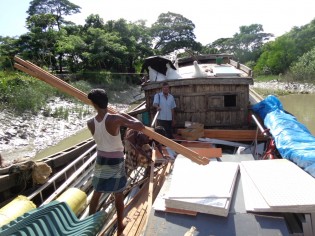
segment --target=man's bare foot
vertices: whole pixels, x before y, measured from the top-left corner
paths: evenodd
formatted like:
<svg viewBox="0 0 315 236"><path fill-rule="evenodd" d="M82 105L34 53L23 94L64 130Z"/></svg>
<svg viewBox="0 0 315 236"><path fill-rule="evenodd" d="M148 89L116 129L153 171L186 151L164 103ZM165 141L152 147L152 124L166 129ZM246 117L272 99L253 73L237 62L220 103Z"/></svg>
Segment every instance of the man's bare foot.
<svg viewBox="0 0 315 236"><path fill-rule="evenodd" d="M130 221L130 219L126 217L123 221L122 226L123 227L119 227L119 225L117 231L117 236L124 236L123 232L127 225Z"/></svg>

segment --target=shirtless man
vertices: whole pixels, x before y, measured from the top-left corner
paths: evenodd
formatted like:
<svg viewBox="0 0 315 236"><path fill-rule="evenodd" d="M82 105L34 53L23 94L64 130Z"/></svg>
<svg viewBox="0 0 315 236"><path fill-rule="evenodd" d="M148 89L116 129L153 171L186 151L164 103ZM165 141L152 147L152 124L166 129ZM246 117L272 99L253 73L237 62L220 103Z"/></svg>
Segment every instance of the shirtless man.
<svg viewBox="0 0 315 236"><path fill-rule="evenodd" d="M124 199L123 191L126 186L127 180L125 172L124 153L123 154L124 147L121 139L120 130L121 126L140 131L145 128L141 122L133 117L126 114L109 114L107 109L108 99L106 91L102 89L93 89L89 92L88 96L97 112L96 116L88 121L87 125L97 145L97 156L94 173L92 184L93 184L94 192L90 203L89 214L95 213L98 205L99 199L102 193L114 193L115 199L115 205L117 212L117 218L118 226L117 235L122 235L124 227L123 223Z"/></svg>

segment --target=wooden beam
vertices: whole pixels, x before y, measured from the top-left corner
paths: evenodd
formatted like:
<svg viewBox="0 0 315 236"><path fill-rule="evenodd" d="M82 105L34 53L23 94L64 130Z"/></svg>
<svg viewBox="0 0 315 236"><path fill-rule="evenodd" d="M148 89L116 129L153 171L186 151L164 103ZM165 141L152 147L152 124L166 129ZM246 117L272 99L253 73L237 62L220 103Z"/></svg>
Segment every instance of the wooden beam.
<svg viewBox="0 0 315 236"><path fill-rule="evenodd" d="M220 148L204 148L194 147L190 147L190 149L198 153L199 155L204 156L208 158L215 158L222 157L222 149Z"/></svg>
<svg viewBox="0 0 315 236"><path fill-rule="evenodd" d="M256 130L226 130L210 129L206 129L205 132L205 137L208 138L221 139L229 141L251 141L255 140L257 134L257 139L260 141L266 140L266 137L259 132L258 131L258 135Z"/></svg>
<svg viewBox="0 0 315 236"><path fill-rule="evenodd" d="M198 153L195 152L161 135L153 131L148 127L145 127L145 128L142 132L153 139L172 149L177 152L190 159L198 164L200 164L205 165L209 163L209 159L202 157L199 156Z"/></svg>
<svg viewBox="0 0 315 236"><path fill-rule="evenodd" d="M153 203L153 199L154 183L154 166L156 159L156 151L154 148L152 151L152 161L150 165L150 178L149 176L150 182L148 192L148 214L149 214Z"/></svg>
<svg viewBox="0 0 315 236"><path fill-rule="evenodd" d="M199 142L183 141L182 140L181 144L186 147L189 148L191 147L196 148L213 148L214 146L213 144L209 143Z"/></svg>
<svg viewBox="0 0 315 236"><path fill-rule="evenodd" d="M229 141L254 141L256 138L256 134L257 136L257 140L260 141L265 141L266 137L262 134L259 131L258 135L256 130L229 130L209 129L205 129L204 132L204 137L206 138L219 139ZM181 132L181 129L178 129L178 132Z"/></svg>

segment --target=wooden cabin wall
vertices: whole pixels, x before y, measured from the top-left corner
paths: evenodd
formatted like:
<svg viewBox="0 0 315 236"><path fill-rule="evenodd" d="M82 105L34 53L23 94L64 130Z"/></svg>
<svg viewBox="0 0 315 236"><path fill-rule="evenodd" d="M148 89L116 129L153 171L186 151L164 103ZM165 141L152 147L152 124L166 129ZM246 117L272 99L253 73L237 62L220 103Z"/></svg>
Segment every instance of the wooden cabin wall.
<svg viewBox="0 0 315 236"><path fill-rule="evenodd" d="M211 128L218 127L234 127L234 128L247 126L248 116L249 94L249 84L197 84L182 85L178 86L175 85L170 86L170 92L174 97L177 105L176 112L177 127L184 127L185 121L199 122L205 125L205 127ZM152 106L155 93L160 92L160 88L145 90L147 108L151 108L150 113L151 121L157 111ZM236 102L231 106L227 106L226 102L227 98L231 98Z"/></svg>

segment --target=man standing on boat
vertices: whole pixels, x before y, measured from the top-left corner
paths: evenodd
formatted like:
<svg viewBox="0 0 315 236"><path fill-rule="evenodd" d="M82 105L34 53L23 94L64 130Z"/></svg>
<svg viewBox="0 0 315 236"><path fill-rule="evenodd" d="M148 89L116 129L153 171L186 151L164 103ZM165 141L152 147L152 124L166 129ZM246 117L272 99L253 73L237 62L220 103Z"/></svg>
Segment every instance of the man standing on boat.
<svg viewBox="0 0 315 236"><path fill-rule="evenodd" d="M125 170L124 155L124 148L121 137L120 130L121 126L140 131L144 129L145 127L140 121L127 114L109 114L107 109L108 99L106 91L102 89L93 89L88 93L88 98L92 101L93 105L97 112L97 114L93 119L88 120L87 125L92 134L97 146L97 155L92 183L93 184L94 192L90 203L89 212L90 215L96 212L98 205L99 199L102 193L114 193L115 199L115 205L117 212L117 218L118 226L117 235L121 235L124 228L123 222L124 200L123 190L125 189L127 181Z"/></svg>
<svg viewBox="0 0 315 236"><path fill-rule="evenodd" d="M169 93L169 84L165 81L162 86L162 92L157 93L154 97L153 106L157 108L157 112L159 112L158 116L157 117L157 126L163 126L166 132L166 136L171 139L173 138L172 132L172 128L175 124L175 111L176 105L175 100L172 94Z"/></svg>

